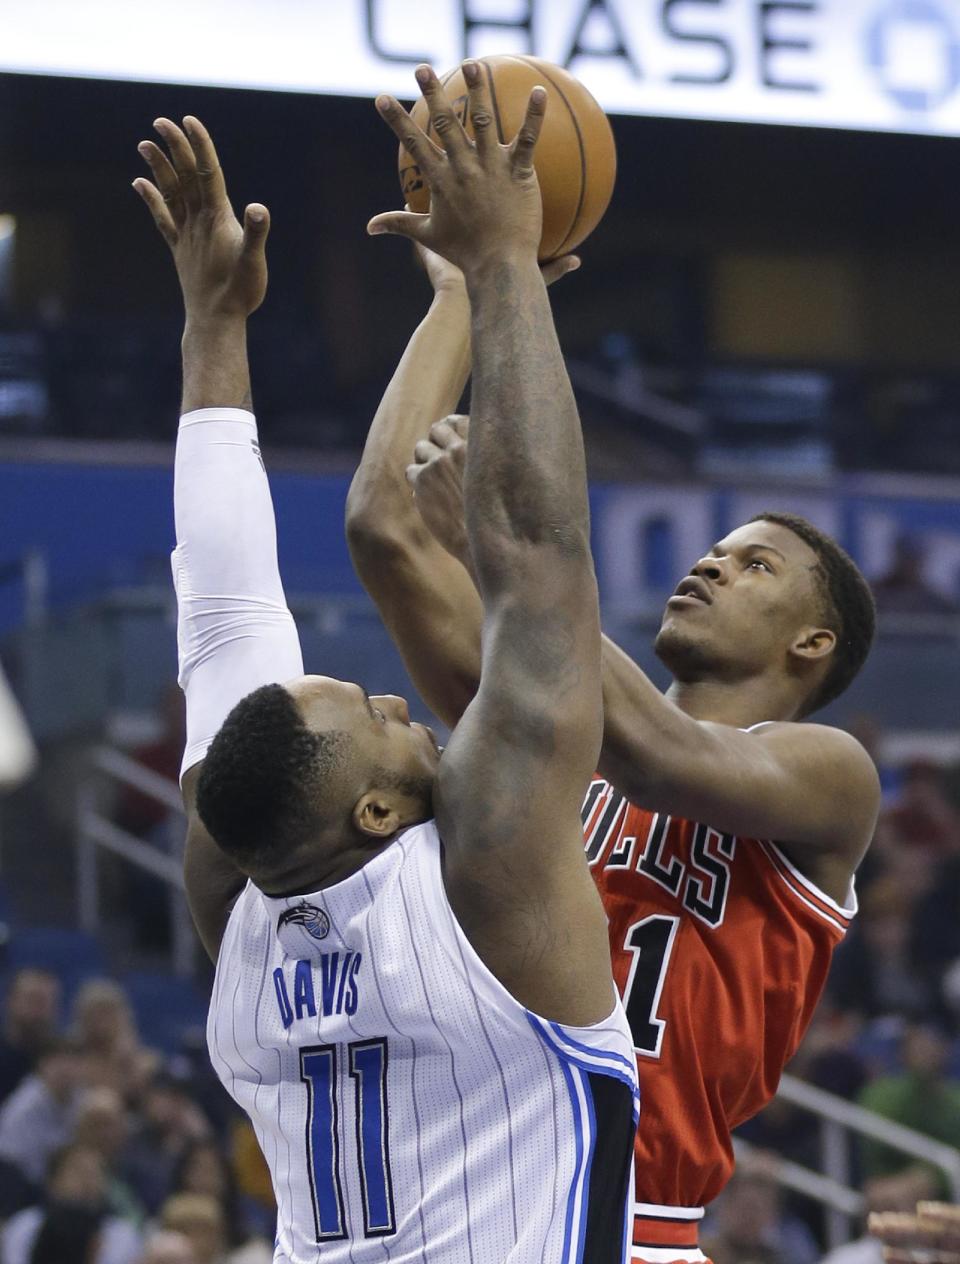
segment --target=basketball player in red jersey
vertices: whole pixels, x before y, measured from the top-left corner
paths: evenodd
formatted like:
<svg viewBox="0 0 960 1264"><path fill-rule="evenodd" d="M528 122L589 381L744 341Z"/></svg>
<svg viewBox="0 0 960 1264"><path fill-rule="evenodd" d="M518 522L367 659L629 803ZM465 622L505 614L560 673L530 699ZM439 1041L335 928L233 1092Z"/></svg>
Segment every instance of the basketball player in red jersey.
<svg viewBox="0 0 960 1264"><path fill-rule="evenodd" d="M878 775L861 745L839 729L798 722L846 689L866 657L874 630L873 598L855 566L836 544L802 519L772 514L746 524L706 548L667 604L655 649L675 679L664 696L612 642L604 642L605 735L600 770L584 805L587 853L608 914L615 977L626 1001L640 1070L643 1103L637 1142L634 1260L656 1264L703 1261L696 1234L703 1206L718 1195L734 1168L730 1131L768 1103L812 1016L836 948L856 910L852 878L873 834L879 802ZM480 669L481 606L469 573L461 490L467 419L450 418L425 428L454 409L469 375L469 306L459 273L434 255L425 257L434 303L413 337L376 415L347 505L347 530L355 567L383 618L425 703L452 728L473 696ZM563 259L549 266L554 277L576 264Z"/></svg>

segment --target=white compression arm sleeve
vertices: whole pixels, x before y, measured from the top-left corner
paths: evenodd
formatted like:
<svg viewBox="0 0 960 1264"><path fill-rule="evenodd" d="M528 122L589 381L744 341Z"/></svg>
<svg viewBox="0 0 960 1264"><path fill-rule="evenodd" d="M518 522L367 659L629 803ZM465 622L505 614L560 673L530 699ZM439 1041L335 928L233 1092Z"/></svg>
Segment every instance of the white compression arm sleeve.
<svg viewBox="0 0 960 1264"><path fill-rule="evenodd" d="M287 607L279 572L273 506L259 447L256 422L251 413L235 408L204 408L181 417L175 459L174 494L177 545L171 558L178 603L179 683L186 696L187 734L181 774L202 759L224 720L237 702L262 684L282 682L303 674L302 652L293 618Z"/></svg>

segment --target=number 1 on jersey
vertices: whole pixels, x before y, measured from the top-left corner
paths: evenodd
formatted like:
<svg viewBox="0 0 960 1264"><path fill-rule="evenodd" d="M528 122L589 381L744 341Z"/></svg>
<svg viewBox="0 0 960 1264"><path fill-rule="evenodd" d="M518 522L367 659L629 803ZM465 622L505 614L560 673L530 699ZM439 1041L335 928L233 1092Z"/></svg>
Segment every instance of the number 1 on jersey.
<svg viewBox="0 0 960 1264"><path fill-rule="evenodd" d="M636 1052L659 1058L666 1024L657 1014L665 979L680 918L675 916L651 915L633 924L627 931L624 946L633 956L623 995L624 1004Z"/></svg>

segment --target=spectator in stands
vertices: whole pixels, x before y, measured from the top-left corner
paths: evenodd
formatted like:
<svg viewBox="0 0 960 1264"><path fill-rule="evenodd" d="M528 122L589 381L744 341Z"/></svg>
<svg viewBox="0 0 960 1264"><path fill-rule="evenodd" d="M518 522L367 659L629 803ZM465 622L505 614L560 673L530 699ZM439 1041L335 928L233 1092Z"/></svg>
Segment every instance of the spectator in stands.
<svg viewBox="0 0 960 1264"><path fill-rule="evenodd" d="M879 613L910 614L955 613L958 608L955 602L929 584L925 576L925 557L922 541L903 533L895 542L889 570L871 584Z"/></svg>
<svg viewBox="0 0 960 1264"><path fill-rule="evenodd" d="M947 792L943 767L928 759L915 759L905 767L899 794L884 814L885 824L891 829L895 846L924 852L934 859L960 852L960 815Z"/></svg>
<svg viewBox="0 0 960 1264"><path fill-rule="evenodd" d="M249 1120L245 1116L235 1120L230 1130L230 1153L232 1169L235 1173L240 1193L247 1201L246 1205L253 1209L250 1219L253 1226L260 1226L271 1236L271 1226L275 1226L277 1210L269 1168Z"/></svg>
<svg viewBox="0 0 960 1264"><path fill-rule="evenodd" d="M209 1137L211 1129L207 1119L183 1084L169 1075L161 1074L149 1083L139 1104L139 1124L121 1159L124 1175L149 1213L155 1216L172 1191L175 1170L183 1155L196 1140Z"/></svg>
<svg viewBox="0 0 960 1264"><path fill-rule="evenodd" d="M954 979L960 958L960 855L953 855L940 862L934 872L929 890L917 904L912 920L911 935L911 949L914 962L926 981L928 988L939 997L943 1014L956 1026L960 1024L960 999Z"/></svg>
<svg viewBox="0 0 960 1264"><path fill-rule="evenodd" d="M0 1109L0 1157L19 1170L23 1177L38 1189L43 1185L50 1155L69 1140L74 1118L82 1067L76 1046L65 1039L49 1043L38 1057L35 1072L25 1079Z"/></svg>
<svg viewBox="0 0 960 1264"><path fill-rule="evenodd" d="M899 1181L895 1178L879 1178L865 1183L864 1190L868 1213L867 1224L861 1237L838 1248L828 1254L820 1264L884 1264L886 1258L881 1236L875 1232L877 1226L897 1221L915 1209L911 1179Z"/></svg>
<svg viewBox="0 0 960 1264"><path fill-rule="evenodd" d="M904 1260L934 1260L939 1264L960 1264L960 1206L935 1202L919 1202L914 1212L871 1216L870 1229L888 1249L889 1255L885 1258Z"/></svg>
<svg viewBox="0 0 960 1264"><path fill-rule="evenodd" d="M928 1013L935 1002L935 994L913 962L910 951L911 891L893 876L882 875L876 879L863 896L860 914L847 938L835 955L828 986L831 998L841 1008L869 1019L892 1015L906 1015L918 1018Z"/></svg>
<svg viewBox="0 0 960 1264"><path fill-rule="evenodd" d="M169 1231L158 1231L149 1238L138 1264L199 1264L189 1239L181 1233Z"/></svg>
<svg viewBox="0 0 960 1264"><path fill-rule="evenodd" d="M100 1247L102 1214L85 1208L77 1207L57 1207L49 1211L42 1222L30 1256L30 1264L96 1264Z"/></svg>
<svg viewBox="0 0 960 1264"><path fill-rule="evenodd" d="M129 1140L130 1124L128 1111L119 1093L113 1089L98 1087L85 1091L79 1102L74 1129L74 1140L99 1152L105 1166L108 1182L107 1203L112 1213L125 1219L138 1226L143 1223L145 1209L122 1173L121 1156Z"/></svg>
<svg viewBox="0 0 960 1264"><path fill-rule="evenodd" d="M882 1116L954 1147L960 1147L960 1087L948 1081L945 1074L950 1050L949 1042L942 1030L929 1023L916 1023L906 1030L902 1044L903 1072L879 1078L866 1086L859 1096L860 1104ZM864 1140L861 1153L864 1177L873 1183L874 1210L911 1210L917 1201L947 1193L940 1172L876 1141Z"/></svg>
<svg viewBox="0 0 960 1264"><path fill-rule="evenodd" d="M234 1172L219 1145L213 1139L201 1139L192 1143L184 1153L174 1173L173 1192L205 1195L216 1199L222 1210L230 1248L239 1248L249 1241L251 1224L258 1229L263 1229L263 1216L240 1198Z"/></svg>
<svg viewBox="0 0 960 1264"><path fill-rule="evenodd" d="M784 1215L775 1175L777 1156L757 1152L740 1162L736 1173L713 1207L702 1236L702 1250L716 1264L816 1264L820 1256L820 1251L806 1226L798 1220Z"/></svg>
<svg viewBox="0 0 960 1264"><path fill-rule="evenodd" d="M158 710L159 732L154 740L130 750L131 757L151 771L165 778L175 787L179 782L180 766L185 740L185 713L184 694L174 681L163 691ZM117 824L140 837L148 837L169 818L169 812L157 799L129 787L117 804Z"/></svg>
<svg viewBox="0 0 960 1264"><path fill-rule="evenodd" d="M39 1051L55 1035L61 998L61 987L56 977L48 971L26 967L13 975L5 999L0 1037L0 1104L8 1097L31 1071Z"/></svg>
<svg viewBox="0 0 960 1264"><path fill-rule="evenodd" d="M141 1044L132 1010L125 992L120 985L110 979L91 979L78 992L73 1008L72 1031L87 1060L87 1080L92 1085L98 1084L118 1089L127 1100L134 1100L141 1094L147 1081L156 1069L159 1057Z"/></svg>
<svg viewBox="0 0 960 1264"><path fill-rule="evenodd" d="M0 1240L0 1264L28 1264L45 1216L57 1208L80 1208L102 1217L99 1245L93 1264L134 1264L141 1251L141 1237L137 1230L125 1220L109 1214L107 1207L107 1173L101 1156L89 1146L73 1143L57 1151L51 1158L43 1206L38 1205L19 1212L7 1222Z"/></svg>
<svg viewBox="0 0 960 1264"><path fill-rule="evenodd" d="M174 1195L164 1204L160 1218L163 1228L183 1233L191 1242L198 1264L271 1264L274 1251L265 1243L253 1242L234 1250L229 1250L223 1209L216 1199L207 1195L182 1193Z"/></svg>

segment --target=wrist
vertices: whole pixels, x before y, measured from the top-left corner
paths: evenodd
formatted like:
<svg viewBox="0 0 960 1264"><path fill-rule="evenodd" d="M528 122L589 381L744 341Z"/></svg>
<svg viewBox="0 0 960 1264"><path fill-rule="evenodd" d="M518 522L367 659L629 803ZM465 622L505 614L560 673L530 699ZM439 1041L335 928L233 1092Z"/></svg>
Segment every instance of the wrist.
<svg viewBox="0 0 960 1264"><path fill-rule="evenodd" d="M247 317L241 314L221 312L209 309L194 309L188 308L186 312L183 335L183 341L205 339L217 340L233 337L245 337L246 333Z"/></svg>
<svg viewBox="0 0 960 1264"><path fill-rule="evenodd" d="M472 301L485 294L492 288L497 288L505 282L512 282L521 278L534 276L543 281L535 250L524 250L513 246L489 252L465 264L463 268L468 298Z"/></svg>
<svg viewBox="0 0 960 1264"><path fill-rule="evenodd" d="M432 306L443 306L448 307L469 305L469 298L466 283L462 277L455 280L445 281L435 286L432 301Z"/></svg>

